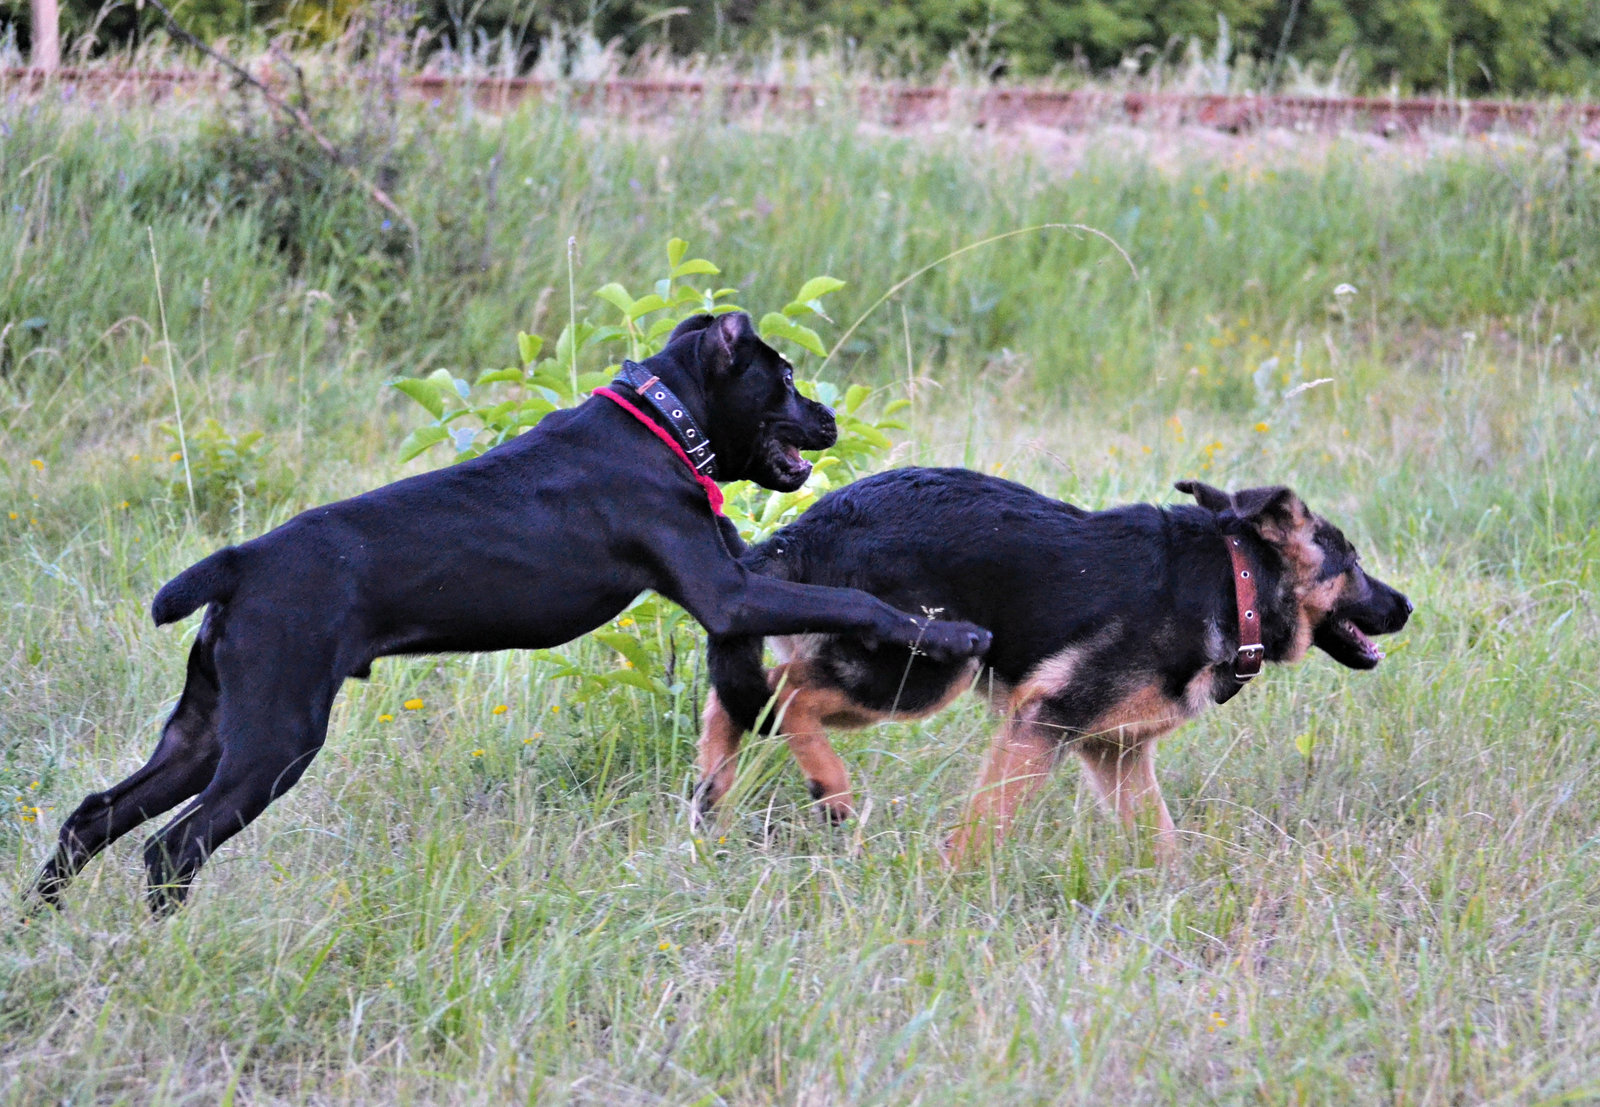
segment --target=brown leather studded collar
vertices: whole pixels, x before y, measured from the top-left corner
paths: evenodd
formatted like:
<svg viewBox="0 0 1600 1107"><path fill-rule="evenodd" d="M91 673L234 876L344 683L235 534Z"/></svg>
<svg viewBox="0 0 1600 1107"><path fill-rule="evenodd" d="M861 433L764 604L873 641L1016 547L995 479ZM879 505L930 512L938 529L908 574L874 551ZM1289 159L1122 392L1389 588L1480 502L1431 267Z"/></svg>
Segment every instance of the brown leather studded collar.
<svg viewBox="0 0 1600 1107"><path fill-rule="evenodd" d="M1233 678L1242 684L1260 673L1264 660L1264 649L1261 638L1261 618L1257 600L1257 585L1256 576L1239 536L1224 536L1231 562L1238 620L1239 643L1234 659Z"/></svg>

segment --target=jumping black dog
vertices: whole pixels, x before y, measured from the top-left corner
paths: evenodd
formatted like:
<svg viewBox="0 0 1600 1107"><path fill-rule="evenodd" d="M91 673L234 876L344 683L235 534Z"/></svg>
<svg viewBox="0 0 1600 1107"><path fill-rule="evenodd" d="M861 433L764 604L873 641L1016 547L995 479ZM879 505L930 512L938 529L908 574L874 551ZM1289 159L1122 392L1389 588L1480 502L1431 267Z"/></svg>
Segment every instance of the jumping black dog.
<svg viewBox="0 0 1600 1107"><path fill-rule="evenodd" d="M757 337L746 314L692 317L677 328L660 354L625 370L610 389L471 460L305 512L260 538L210 555L160 589L151 612L160 626L210 604L189 657L185 688L148 763L121 783L87 797L63 824L57 851L34 883L34 894L51 904L91 857L140 823L195 797L145 848L149 903L158 913L181 903L204 860L296 782L324 742L332 701L346 677L366 677L375 658L389 655L555 646L604 624L647 588L674 599L716 636L851 632L946 658L980 655L990 637L978 627L913 618L862 592L797 585L749 572L735 559L743 544L718 509L720 493L710 479L748 479L778 491L799 488L811 470L798 451L827 448L837 439L832 412L795 392L789 363Z"/></svg>
<svg viewBox="0 0 1600 1107"><path fill-rule="evenodd" d="M1366 573L1345 536L1283 486L1228 493L1195 481L1177 484L1199 503L1163 508L1139 503L1091 513L1008 481L965 470L908 468L875 475L827 495L797 521L743 556L747 568L778 579L866 590L896 606L979 622L995 634L986 661L914 659L902 650L868 651L849 639L825 634L779 638L771 642L781 664L764 673L761 640L753 636L713 637L709 651L714 692L705 711L694 812L701 819L732 785L740 736L758 725L776 691L775 718L825 812L836 822L852 815L850 781L825 732L934 713L987 671L979 686L1004 717L964 821L951 843L954 861L978 839L1002 832L1019 804L1068 748L1079 754L1095 792L1129 824L1142 806L1155 817L1160 852L1172 856L1174 828L1153 773L1153 741L1213 704L1229 700L1266 662L1297 662L1313 644L1350 669L1373 669L1384 656L1370 638L1404 627L1413 607L1403 594Z"/></svg>

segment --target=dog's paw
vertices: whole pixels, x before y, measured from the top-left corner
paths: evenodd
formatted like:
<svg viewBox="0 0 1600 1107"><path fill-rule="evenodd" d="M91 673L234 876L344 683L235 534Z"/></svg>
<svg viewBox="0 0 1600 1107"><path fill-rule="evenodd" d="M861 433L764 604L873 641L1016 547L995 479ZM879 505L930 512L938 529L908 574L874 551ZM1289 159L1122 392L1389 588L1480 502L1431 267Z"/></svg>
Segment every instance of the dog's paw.
<svg viewBox="0 0 1600 1107"><path fill-rule="evenodd" d="M715 803L713 795L715 788L715 780L711 776L700 780L693 789L690 804L690 827L692 832L699 833L709 824Z"/></svg>
<svg viewBox="0 0 1600 1107"><path fill-rule="evenodd" d="M909 644L918 652L924 654L934 661L952 661L984 656L992 645L992 634L986 629L967 622L914 619L917 629L917 637Z"/></svg>
<svg viewBox="0 0 1600 1107"><path fill-rule="evenodd" d="M807 790L815 801L825 823L830 826L837 827L851 820L855 815L851 793L847 785L842 788L832 788L817 780L807 780Z"/></svg>

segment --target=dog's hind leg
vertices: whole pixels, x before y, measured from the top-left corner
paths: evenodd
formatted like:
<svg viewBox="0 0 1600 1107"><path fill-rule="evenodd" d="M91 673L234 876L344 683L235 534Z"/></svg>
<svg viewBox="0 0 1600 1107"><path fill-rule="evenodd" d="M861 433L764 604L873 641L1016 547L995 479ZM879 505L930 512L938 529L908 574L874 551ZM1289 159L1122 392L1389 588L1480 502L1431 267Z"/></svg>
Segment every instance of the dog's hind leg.
<svg viewBox="0 0 1600 1107"><path fill-rule="evenodd" d="M782 705L774 710L777 720L775 731L781 733L804 773L808 790L830 822L836 825L854 816L848 770L828 741L823 719L827 714L852 707L832 688L811 685L805 665L792 663L778 666L767 674L767 681ZM737 753L743 732L712 692L708 698L697 757L701 779L695 791L691 817L698 823L731 788L735 775ZM871 720L864 718L857 725Z"/></svg>
<svg viewBox="0 0 1600 1107"><path fill-rule="evenodd" d="M333 698L341 680L331 676L331 666L314 665L310 658L288 660L279 650L277 657L253 657L247 668L237 665L225 670L219 729L221 758L214 775L197 797L147 842L144 853L149 907L157 915L168 913L184 902L195 874L217 848L259 816L269 804L295 784L323 745Z"/></svg>
<svg viewBox="0 0 1600 1107"><path fill-rule="evenodd" d="M959 866L971 853L1003 838L1020 804L1040 789L1057 762L1063 735L1042 719L1043 706L1037 701L1019 706L997 733L962 822L946 845L946 860L952 866Z"/></svg>
<svg viewBox="0 0 1600 1107"><path fill-rule="evenodd" d="M148 762L137 771L113 787L87 796L63 823L55 855L44 865L29 895L54 907L68 884L94 856L122 835L200 792L215 773L220 753L216 729L219 690L210 638L203 632L190 651L185 687Z"/></svg>
<svg viewBox="0 0 1600 1107"><path fill-rule="evenodd" d="M712 809L731 790L736 774L737 756L744 732L724 708L716 692L712 690L708 695L702 718L702 733L697 746L697 762L699 777L691 801L691 826L699 830L709 817Z"/></svg>

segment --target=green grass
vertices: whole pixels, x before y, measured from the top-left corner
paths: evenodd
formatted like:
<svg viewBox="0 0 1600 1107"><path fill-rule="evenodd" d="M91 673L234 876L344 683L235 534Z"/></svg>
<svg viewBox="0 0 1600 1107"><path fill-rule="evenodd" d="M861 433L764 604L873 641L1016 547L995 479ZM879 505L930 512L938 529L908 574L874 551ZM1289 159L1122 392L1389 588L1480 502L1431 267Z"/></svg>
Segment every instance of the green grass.
<svg viewBox="0 0 1600 1107"><path fill-rule="evenodd" d="M338 700L328 745L299 786L209 864L188 909L161 925L145 921L136 836L91 865L59 914L0 929L0 1101L780 1102L1577 1103L1600 1098L1600 826L1597 566L1600 562L1600 183L1583 148L1466 150L1421 158L1342 143L1316 159L1233 150L1166 172L1101 143L1070 173L987 141L866 137L833 120L747 130L684 117L644 129L529 111L503 122L423 110L405 117L396 193L424 230L414 259L345 194L286 223L226 175L210 124L146 110L93 115L14 104L0 110L0 226L0 598L0 844L10 855L0 894L15 903L73 804L141 764L179 683L190 624L154 631L145 607L158 584L220 543L412 470L394 459L413 412L382 384L388 374L506 364L518 327L551 333L566 315L565 239L577 236L579 294L613 278L642 287L672 233L725 264L745 303L764 310L818 271L845 277L834 335L895 280L965 242L1034 222L1084 221L1118 238L1140 277L1097 239L1046 231L975 252L928 275L870 320L827 372L916 398L896 460L974 464L1091 506L1168 496L1173 479L1292 484L1351 534L1373 571L1406 590L1419 611L1376 674L1347 673L1320 656L1268 677L1163 744L1160 775L1186 842L1183 865L1165 873L1062 772L986 869L947 873L937 846L959 812L992 724L977 706L840 740L868 808L839 832L816 826L782 747L752 742L746 788L714 835L692 839L685 806L703 677L692 655L670 703L630 691L582 704L525 655L386 660ZM158 250L185 425L264 431L262 455L201 471L195 519L161 427L174 422L146 226ZM612 651L582 641L569 649L595 669L617 664ZM304 237L285 253L262 234L287 224Z"/></svg>

